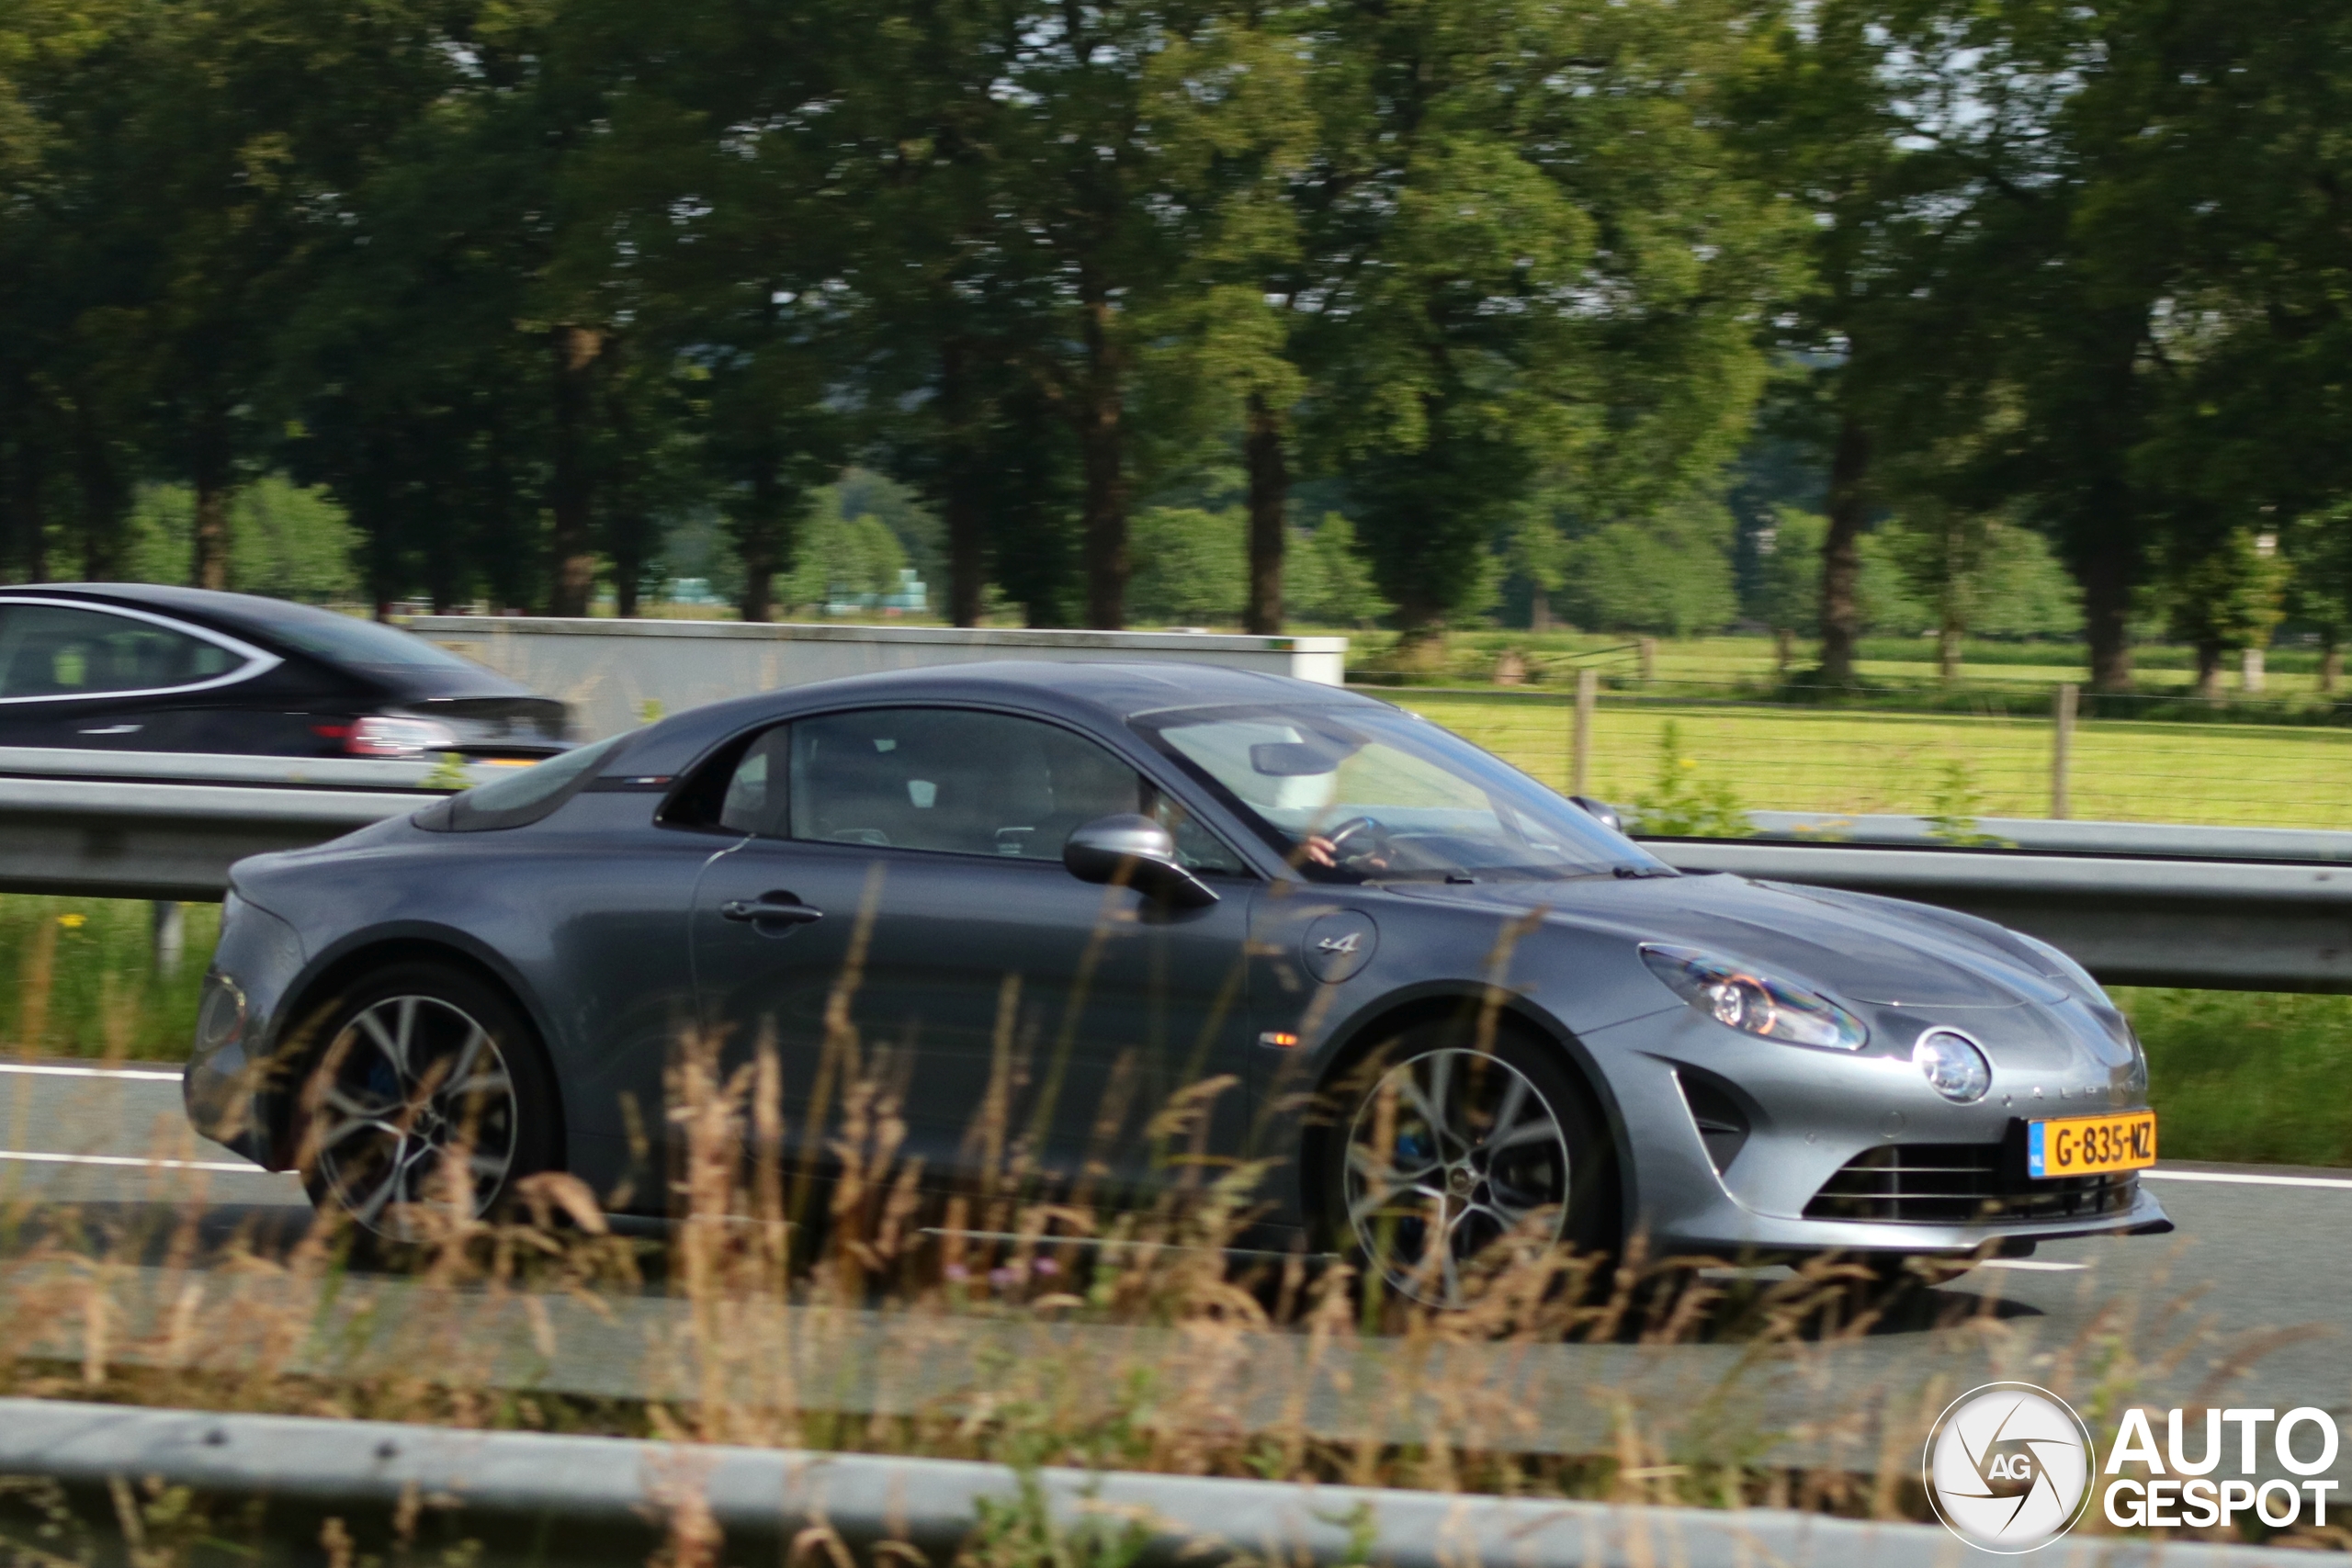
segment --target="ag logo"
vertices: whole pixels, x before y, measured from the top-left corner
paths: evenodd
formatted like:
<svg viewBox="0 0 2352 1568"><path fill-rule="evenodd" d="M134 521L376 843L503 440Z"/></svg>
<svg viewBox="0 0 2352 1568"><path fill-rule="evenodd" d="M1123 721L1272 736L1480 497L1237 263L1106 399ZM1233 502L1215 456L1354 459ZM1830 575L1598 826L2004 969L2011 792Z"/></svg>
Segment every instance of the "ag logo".
<svg viewBox="0 0 2352 1568"><path fill-rule="evenodd" d="M1928 1498L1941 1522L1966 1543L1991 1552L2012 1554L2035 1551L2065 1532L2080 1518L2089 1502L2094 1460L2088 1428L2068 1405L2043 1389L2026 1383L1999 1382L1964 1393L1942 1413L1928 1438L1923 1474Z"/></svg>

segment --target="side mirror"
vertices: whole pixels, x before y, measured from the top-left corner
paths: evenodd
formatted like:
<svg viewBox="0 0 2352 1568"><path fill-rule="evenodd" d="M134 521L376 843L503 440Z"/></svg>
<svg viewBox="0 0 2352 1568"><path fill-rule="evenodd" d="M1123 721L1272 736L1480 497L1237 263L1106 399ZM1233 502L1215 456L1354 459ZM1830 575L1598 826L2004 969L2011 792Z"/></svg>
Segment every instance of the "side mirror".
<svg viewBox="0 0 2352 1568"><path fill-rule="evenodd" d="M1062 859L1067 870L1080 881L1095 884L1122 882L1151 898L1180 907L1199 908L1218 902L1218 896L1178 862L1174 840L1169 830L1148 816L1117 813L1086 824L1073 831L1064 845Z"/></svg>
<svg viewBox="0 0 2352 1568"><path fill-rule="evenodd" d="M1622 833L1625 830L1617 811L1606 803L1586 795L1571 795L1570 800L1611 830Z"/></svg>

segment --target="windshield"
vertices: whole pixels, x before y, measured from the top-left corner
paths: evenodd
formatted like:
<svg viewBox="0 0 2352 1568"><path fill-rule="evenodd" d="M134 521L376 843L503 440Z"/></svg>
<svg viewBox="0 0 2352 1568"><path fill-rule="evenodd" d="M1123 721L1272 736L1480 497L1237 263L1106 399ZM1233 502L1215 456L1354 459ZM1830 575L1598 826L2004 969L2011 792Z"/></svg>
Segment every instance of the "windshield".
<svg viewBox="0 0 2352 1568"><path fill-rule="evenodd" d="M1215 787L1305 874L1324 881L1549 879L1617 873L1670 874L1669 868L1557 794L1440 727L1383 706L1332 708L1252 706L1184 710L1145 716L1135 723L1160 748Z"/></svg>

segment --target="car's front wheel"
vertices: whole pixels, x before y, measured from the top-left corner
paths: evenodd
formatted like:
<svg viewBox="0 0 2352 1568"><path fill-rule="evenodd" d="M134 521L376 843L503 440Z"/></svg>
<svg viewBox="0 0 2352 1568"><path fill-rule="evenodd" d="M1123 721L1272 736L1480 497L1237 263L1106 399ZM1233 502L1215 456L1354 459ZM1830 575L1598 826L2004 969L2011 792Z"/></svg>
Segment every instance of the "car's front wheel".
<svg viewBox="0 0 2352 1568"><path fill-rule="evenodd" d="M1503 1030L1481 1049L1464 1027L1437 1025L1410 1030L1343 1077L1323 1184L1337 1238L1365 1271L1410 1299L1445 1308L1464 1307L1475 1297L1483 1258L1498 1241L1538 1249L1564 1244L1587 1252L1613 1251L1617 1226L1613 1145L1589 1092L1549 1046Z"/></svg>
<svg viewBox="0 0 2352 1568"><path fill-rule="evenodd" d="M529 1024L503 993L454 965L411 962L389 967L360 980L331 1012L320 1035L323 1042L297 1099L299 1163L314 1206L345 1213L369 1236L389 1242L422 1239L429 1209L473 1219L495 1213L525 1176L553 1168L559 1155L555 1088Z"/></svg>

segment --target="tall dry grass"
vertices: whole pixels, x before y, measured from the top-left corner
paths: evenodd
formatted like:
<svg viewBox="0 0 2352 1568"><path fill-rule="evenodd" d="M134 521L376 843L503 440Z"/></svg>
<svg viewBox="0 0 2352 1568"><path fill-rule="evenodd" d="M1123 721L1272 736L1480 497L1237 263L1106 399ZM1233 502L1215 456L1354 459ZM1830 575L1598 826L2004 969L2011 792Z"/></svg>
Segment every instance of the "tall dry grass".
<svg viewBox="0 0 2352 1568"><path fill-rule="evenodd" d="M2142 1390L2200 1368L2215 1391L2265 1343L2218 1347L2193 1292L2165 1289L2099 1302L2077 1332L2054 1344L2005 1311L1996 1289L1939 1291L1924 1279L1890 1292L1871 1271L1832 1258L1778 1271L1653 1254L1637 1236L1617 1258L1580 1255L1528 1233L1506 1236L1472 1264L1469 1305L1449 1313L1366 1285L1347 1258L1259 1245L1265 1169L1205 1161L1211 1118L1233 1084L1209 1078L1135 1116L1106 1108L1096 1156L1063 1170L1046 1160L1033 1082L1051 1093L1054 1058L1017 1028L1018 980L1006 980L989 1082L954 1172L930 1172L910 1152L905 1052L860 1032L854 960L833 990L801 1127L786 1122L788 1055L765 1038L738 1062L717 1036L681 1036L665 1085L666 1220L656 1235L617 1226L601 1196L560 1172L524 1179L509 1211L476 1218L458 1183L412 1215L413 1243L363 1247L347 1224L221 1201L211 1174L158 1162L128 1199L64 1204L23 1189L0 1198L0 1392L213 1408L653 1436L675 1439L1663 1504L1790 1506L1877 1517L1925 1518L1916 1457L1928 1423L1951 1396L1988 1374L2030 1376L2109 1428ZM1136 1196L1115 1188L1104 1148L1141 1138L1167 1179ZM1508 972L1509 931L1474 1031L1491 1035ZM187 1161L197 1146L186 1134L157 1147L157 1161ZM1022 1562L1017 1519L989 1538Z"/></svg>

